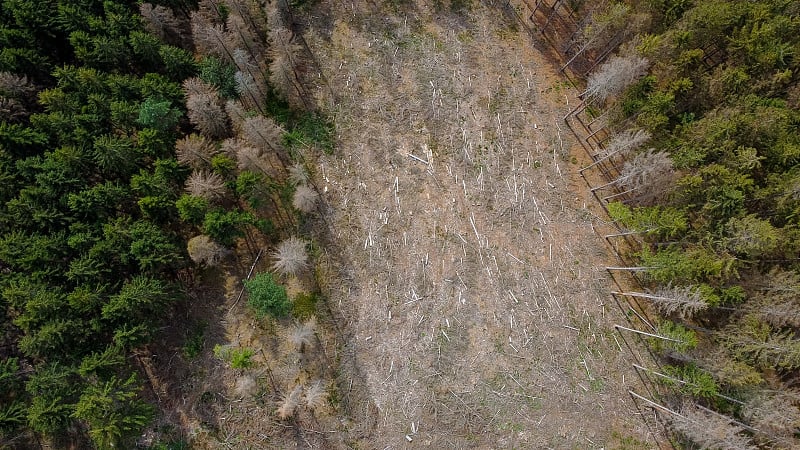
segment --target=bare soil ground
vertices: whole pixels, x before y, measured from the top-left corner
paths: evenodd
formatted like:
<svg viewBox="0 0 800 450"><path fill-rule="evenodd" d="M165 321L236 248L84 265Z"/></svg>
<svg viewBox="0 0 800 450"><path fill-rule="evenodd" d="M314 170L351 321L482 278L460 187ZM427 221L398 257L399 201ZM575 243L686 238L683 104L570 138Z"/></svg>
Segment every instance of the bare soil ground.
<svg viewBox="0 0 800 450"><path fill-rule="evenodd" d="M458 13L422 0L398 6L362 1L324 3L325 14L304 34L336 96L329 112L335 117L338 138L336 154L320 159L314 173L327 204L330 250L321 260L328 302L346 340L339 358L338 388L342 412L348 414L346 445L362 448L627 448L656 446L627 393L637 380L612 326L625 320L607 295L611 284L603 268L611 257L594 227L605 225L577 172L581 151L561 120L577 95L537 50L529 35L495 8L473 2L470 11Z"/></svg>
<svg viewBox="0 0 800 450"><path fill-rule="evenodd" d="M226 265L197 279L190 304L166 331L165 344L152 346L138 357L163 415L142 443L184 437L197 449L360 448L498 448L655 448L657 437L651 435L626 391L639 382L612 326L626 321L607 293L612 285L603 268L612 257L595 230L607 226L578 172L584 155L561 119L575 102L576 92L562 80L526 32L495 8L473 2L470 10L456 13L438 2L320 2L304 35L329 84L319 95L337 126L337 151L314 162L311 168L324 202L320 214L300 230L315 235L316 269L288 282L291 293L314 290L315 277L327 298L318 305L314 341L300 349L287 344L293 321L256 320L238 295L255 253L269 243L248 241ZM297 385L307 390L318 380L327 390L329 403L313 408L301 402L290 418L280 419L275 412ZM213 348L254 351L248 367L237 367ZM254 267L256 273L271 270L268 255Z"/></svg>

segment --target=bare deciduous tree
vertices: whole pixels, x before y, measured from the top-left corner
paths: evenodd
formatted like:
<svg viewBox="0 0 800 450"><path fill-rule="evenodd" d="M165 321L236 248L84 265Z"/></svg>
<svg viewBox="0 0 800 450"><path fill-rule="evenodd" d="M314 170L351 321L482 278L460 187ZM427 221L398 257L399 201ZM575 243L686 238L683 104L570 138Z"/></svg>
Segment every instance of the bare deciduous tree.
<svg viewBox="0 0 800 450"><path fill-rule="evenodd" d="M263 112L263 102L266 97L265 96L260 85L253 77L250 73L239 71L235 72L236 90L242 103L249 109Z"/></svg>
<svg viewBox="0 0 800 450"><path fill-rule="evenodd" d="M246 49L245 54L256 56L264 53L262 42L258 31L254 29L255 23L244 18L238 14L229 14L226 23L226 27L229 33L228 40L233 48L240 49ZM239 58L237 59L234 50L234 63L243 71Z"/></svg>
<svg viewBox="0 0 800 450"><path fill-rule="evenodd" d="M762 279L767 281L764 286L757 289L754 294L755 302L755 307L762 318L771 325L777 327L800 327L800 276L794 271L788 270L774 269Z"/></svg>
<svg viewBox="0 0 800 450"><path fill-rule="evenodd" d="M293 196L292 204L295 209L304 213L309 213L313 211L316 205L319 195L315 189L303 184L297 186Z"/></svg>
<svg viewBox="0 0 800 450"><path fill-rule="evenodd" d="M791 446L796 443L794 436L800 425L800 395L785 387L779 390L761 393L746 403L743 412L744 417L748 419L753 427L760 431L755 434L766 441L777 440L780 445L787 445Z"/></svg>
<svg viewBox="0 0 800 450"><path fill-rule="evenodd" d="M187 250L190 257L196 264L204 264L210 267L218 265L230 252L230 251L206 235L199 235L190 239L187 243Z"/></svg>
<svg viewBox="0 0 800 450"><path fill-rule="evenodd" d="M35 91L35 87L30 83L26 76L21 76L10 72L0 71L0 95L15 98L20 98Z"/></svg>
<svg viewBox="0 0 800 450"><path fill-rule="evenodd" d="M219 95L218 91L216 87L204 81L198 77L192 77L184 80L182 84L185 97L189 97L195 95Z"/></svg>
<svg viewBox="0 0 800 450"><path fill-rule="evenodd" d="M630 7L622 3L611 3L607 9L599 9L592 12L588 20L580 30L580 33L576 36L574 44L577 48L572 56L562 67L562 69L570 66L574 60L587 52L607 46L612 39L628 25L627 20L630 14Z"/></svg>
<svg viewBox="0 0 800 450"><path fill-rule="evenodd" d="M670 421L674 429L696 444L705 449L736 450L756 450L750 439L744 433L744 428L732 419L703 410L694 405L685 405L680 411L681 417L671 417Z"/></svg>
<svg viewBox="0 0 800 450"><path fill-rule="evenodd" d="M13 98L0 97L0 119L9 122L16 122L27 116L27 112L24 106L17 100Z"/></svg>
<svg viewBox="0 0 800 450"><path fill-rule="evenodd" d="M269 54L271 62L269 68L271 83L285 98L291 105L299 108L307 106L300 78L302 47L294 41L291 31L282 26L270 29L269 36L270 50Z"/></svg>
<svg viewBox="0 0 800 450"><path fill-rule="evenodd" d="M242 137L252 145L263 151L270 151L283 153L285 150L281 142L284 130L279 126L270 118L260 115L248 117L243 121L241 133Z"/></svg>
<svg viewBox="0 0 800 450"><path fill-rule="evenodd" d="M304 402L307 407L313 411L316 411L324 407L327 401L328 395L327 391L320 380L317 380L305 389L305 394L303 397Z"/></svg>
<svg viewBox="0 0 800 450"><path fill-rule="evenodd" d="M605 102L608 98L617 96L647 73L649 62L646 58L636 55L617 56L615 55L602 64L599 69L593 72L589 77L587 81L587 87L582 96L587 103L593 100L601 102Z"/></svg>
<svg viewBox="0 0 800 450"><path fill-rule="evenodd" d="M668 285L669 286L661 287L651 294L642 292L623 292L624 295L650 300L663 315L671 315L676 313L682 318L693 317L696 313L707 309L709 305L701 296L699 289L691 286L680 287Z"/></svg>
<svg viewBox="0 0 800 450"><path fill-rule="evenodd" d="M243 106L241 102L237 100L227 100L225 106L225 110L231 122L233 128L236 133L240 133L244 120L247 116L247 113Z"/></svg>
<svg viewBox="0 0 800 450"><path fill-rule="evenodd" d="M279 274L284 276L291 275L295 275L307 266L308 256L306 249L306 242L296 237L290 237L279 244L275 252L272 253L272 256L275 260L271 268Z"/></svg>
<svg viewBox="0 0 800 450"><path fill-rule="evenodd" d="M226 188L223 178L218 173L202 170L195 170L187 179L185 187L186 191L191 195L209 200L216 200L225 196Z"/></svg>
<svg viewBox="0 0 800 450"><path fill-rule="evenodd" d="M230 61L230 56L225 56L228 52L224 28L224 19L222 9L218 7L217 2L206 0L201 0L197 11L192 12L190 20L193 42L199 53L209 55L220 55L225 59Z"/></svg>
<svg viewBox="0 0 800 450"><path fill-rule="evenodd" d="M171 8L160 5L153 5L149 3L142 3L140 6L140 13L144 19L145 28L165 42L180 46L184 44L186 37L180 22L175 16Z"/></svg>
<svg viewBox="0 0 800 450"><path fill-rule="evenodd" d="M277 411L277 414L280 419L286 419L293 416L302 398L303 389L301 385L296 385L290 392L283 397L283 400Z"/></svg>
<svg viewBox="0 0 800 450"><path fill-rule="evenodd" d="M225 152L231 155L237 163L237 167L241 170L245 170L257 173L262 173L272 177L276 175L276 171L268 162L267 156L259 149L240 139L230 139L223 142L223 148Z"/></svg>
<svg viewBox="0 0 800 450"><path fill-rule="evenodd" d="M217 152L215 145L199 134L190 134L181 139L176 142L176 156L179 163L194 169L203 169L210 166L212 158Z"/></svg>
<svg viewBox="0 0 800 450"><path fill-rule="evenodd" d="M583 168L581 170L586 170L604 161L616 156L624 158L632 152L638 149L650 140L651 136L649 132L641 129L628 129L617 134L612 137L602 150L595 155L595 162L590 165Z"/></svg>
<svg viewBox="0 0 800 450"><path fill-rule="evenodd" d="M306 349L312 345L316 326L316 321L313 317L302 323L296 323L291 326L288 333L287 338L288 341L298 352L303 353Z"/></svg>
<svg viewBox="0 0 800 450"><path fill-rule="evenodd" d="M672 161L667 152L651 150L639 153L633 158L626 161L617 178L603 185L591 189L595 191L615 185L621 189L622 193L607 198L614 197L623 194L628 194L636 204L645 204L651 202L663 194L670 187L674 174Z"/></svg>
<svg viewBox="0 0 800 450"><path fill-rule="evenodd" d="M193 95L188 95L186 102L187 114L190 120L204 135L214 139L224 138L228 133L229 126L227 116L222 106L220 97L216 94L197 94Z"/></svg>

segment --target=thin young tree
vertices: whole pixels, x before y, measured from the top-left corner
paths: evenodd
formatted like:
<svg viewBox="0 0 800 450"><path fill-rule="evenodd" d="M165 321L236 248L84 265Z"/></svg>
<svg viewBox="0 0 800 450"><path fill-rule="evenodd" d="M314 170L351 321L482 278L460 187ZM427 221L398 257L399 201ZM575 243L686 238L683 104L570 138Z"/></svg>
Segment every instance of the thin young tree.
<svg viewBox="0 0 800 450"><path fill-rule="evenodd" d="M317 380L304 389L303 401L306 406L313 411L318 411L326 405L328 397L328 394L321 380Z"/></svg>
<svg viewBox="0 0 800 450"><path fill-rule="evenodd" d="M663 314L667 316L675 314L684 319L693 317L696 314L707 309L709 305L702 297L699 290L695 287L691 286L685 286L681 287L677 286L668 285L660 287L653 293L637 292L623 292L619 294L633 297L646 299L652 302L655 307Z"/></svg>
<svg viewBox="0 0 800 450"><path fill-rule="evenodd" d="M287 419L293 416L302 399L303 387L300 385L296 385L288 394L284 395L282 402L276 413L280 419Z"/></svg>

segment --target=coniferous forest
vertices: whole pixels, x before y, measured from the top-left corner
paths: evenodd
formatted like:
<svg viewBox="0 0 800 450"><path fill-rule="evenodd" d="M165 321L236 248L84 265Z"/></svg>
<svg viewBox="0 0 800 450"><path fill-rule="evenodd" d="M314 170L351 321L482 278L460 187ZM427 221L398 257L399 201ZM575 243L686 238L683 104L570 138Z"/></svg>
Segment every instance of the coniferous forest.
<svg viewBox="0 0 800 450"><path fill-rule="evenodd" d="M330 127L307 106L301 81L300 50L285 22L288 5L266 9L255 2L184 1L144 3L129 1L8 1L0 5L0 147L3 181L0 220L0 328L0 446L27 448L50 442L56 447L129 448L154 416L155 408L141 397L141 367L136 365L136 350L152 340L177 309L192 308L185 294L197 267L214 266L231 253L237 239L255 234L270 243L278 228L290 230L300 210L313 208L317 193L304 185L302 165L292 168L292 146L317 142L330 149ZM302 193L292 206L296 184Z"/></svg>
<svg viewBox="0 0 800 450"><path fill-rule="evenodd" d="M293 10L303 2L230 0L156 0L152 2L97 0L1 0L0 15L0 445L15 448L132 448L157 411L143 396L142 370L136 352L155 339L177 310L192 307L187 289L201 268L216 266L245 239L280 244L274 272L289 275L307 263L305 242L291 237L318 200L297 148L313 145L319 151L333 152L333 126L319 113L310 93L312 56L294 28ZM566 73L581 77L581 103L566 119L581 123L590 137L585 142L595 161L580 171L606 177L592 188L620 230L618 243L628 265L615 269L635 273L639 286L618 294L634 299L659 317L652 330L651 349L663 362L659 376L675 395L660 400L680 417L670 424L675 444L705 448L793 448L800 429L800 45L800 3L792 0L659 0L591 2L536 1L543 33L553 36ZM246 282L256 314L283 317L294 313L285 293L268 274ZM717 440L708 437L709 426L724 429ZM686 398L703 409L683 405Z"/></svg>
<svg viewBox="0 0 800 450"><path fill-rule="evenodd" d="M580 104L565 118L578 132L594 161L580 170L586 176L604 176L592 188L620 231L607 237L626 263L610 270L632 274L637 282L614 295L657 315L656 323L641 325L658 338L649 338L652 350L663 364L658 371L640 371L668 388L658 399L680 444L705 448L793 448L798 445L800 344L797 333L800 326L800 194L800 4L794 1L656 1L634 2L537 2L539 22L561 37L552 44L562 56L564 71L586 81Z"/></svg>

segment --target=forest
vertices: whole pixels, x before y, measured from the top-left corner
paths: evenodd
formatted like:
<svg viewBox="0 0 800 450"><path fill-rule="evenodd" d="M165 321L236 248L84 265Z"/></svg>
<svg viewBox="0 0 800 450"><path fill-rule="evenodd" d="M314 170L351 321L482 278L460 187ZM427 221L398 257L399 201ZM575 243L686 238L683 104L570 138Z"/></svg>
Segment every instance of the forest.
<svg viewBox="0 0 800 450"><path fill-rule="evenodd" d="M637 321L660 364L658 371L641 370L657 385L651 399L674 433L675 444L705 448L796 448L800 421L798 388L800 307L799 237L800 187L800 52L800 4L792 1L652 1L595 3L553 1L536 2L530 19L540 25L563 62L562 70L584 85L581 101L566 117L594 162L580 169L619 230L605 237L618 251L624 264L609 270L630 274L635 281L613 295L656 319Z"/></svg>
<svg viewBox="0 0 800 450"><path fill-rule="evenodd" d="M252 2L176 1L151 4L128 1L3 1L0 46L0 148L3 179L0 236L0 306L0 447L39 448L48 441L54 448L130 448L154 416L155 408L142 397L142 368L137 351L153 340L178 309L192 308L187 292L200 268L214 266L232 253L237 240L247 236L269 244L296 227L300 213L313 210L317 192L307 186L302 165L293 166L292 148L318 142L330 150L330 126L307 105L300 81L300 50L284 20L290 11L273 6L269 13ZM251 279L253 291L266 289L266 305L255 305L271 314L286 315L288 300L271 279ZM305 244L289 241L289 255L278 259L281 271L291 271L304 264Z"/></svg>
<svg viewBox="0 0 800 450"><path fill-rule="evenodd" d="M305 156L336 152L333 121L322 112L318 95L323 78L296 18L313 2L230 0L155 0L151 2L99 0L2 0L0 15L0 383L0 446L11 448L191 448L188 439L142 445L139 440L158 412L145 390L144 348L164 338L163 329L198 301L192 290L207 271L255 246L274 248L272 270L244 281L251 314L260 320L295 320L293 340L300 354L312 344L315 288L287 296L285 285L311 263L305 234L320 199ZM554 63L584 93L565 119L593 160L580 170L619 231L606 237L624 262L609 269L629 275L631 281L612 294L643 316L644 343L659 363L649 407L659 412L672 445L681 448L795 448L800 442L800 101L800 3L789 0L658 0L600 1L531 0L526 2L489 2L499 12L511 7L552 50ZM300 404L310 412L329 401L320 381L287 392L277 414L290 421ZM250 366L251 350L218 347L213 354L237 369ZM450 1L452 14L471 8L471 1ZM386 1L395 10L412 2Z"/></svg>

